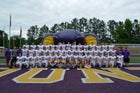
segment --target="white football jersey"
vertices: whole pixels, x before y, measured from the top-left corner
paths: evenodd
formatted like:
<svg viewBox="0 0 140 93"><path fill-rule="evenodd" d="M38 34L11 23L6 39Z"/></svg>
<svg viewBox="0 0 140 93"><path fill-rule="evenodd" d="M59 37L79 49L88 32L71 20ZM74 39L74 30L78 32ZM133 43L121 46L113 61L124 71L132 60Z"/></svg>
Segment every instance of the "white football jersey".
<svg viewBox="0 0 140 93"><path fill-rule="evenodd" d="M115 62L116 58L116 56L109 56L111 62Z"/></svg>
<svg viewBox="0 0 140 93"><path fill-rule="evenodd" d="M22 49L22 56L27 56L28 52L28 49Z"/></svg>
<svg viewBox="0 0 140 93"><path fill-rule="evenodd" d="M117 55L118 60L119 62L123 62L123 60L124 56L122 55Z"/></svg>

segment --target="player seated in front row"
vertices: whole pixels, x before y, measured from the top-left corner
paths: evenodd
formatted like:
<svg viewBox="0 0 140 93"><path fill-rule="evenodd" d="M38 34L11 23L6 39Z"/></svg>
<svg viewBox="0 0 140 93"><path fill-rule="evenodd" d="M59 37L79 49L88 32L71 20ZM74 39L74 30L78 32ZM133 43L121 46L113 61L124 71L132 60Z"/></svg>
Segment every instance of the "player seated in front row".
<svg viewBox="0 0 140 93"><path fill-rule="evenodd" d="M77 63L78 68L84 68L85 58L78 58L78 63L77 61L78 65Z"/></svg>
<svg viewBox="0 0 140 93"><path fill-rule="evenodd" d="M58 68L62 68L66 69L66 64L65 59L64 61L61 57L58 59L57 66Z"/></svg>
<svg viewBox="0 0 140 93"><path fill-rule="evenodd" d="M77 66L76 62L74 58L71 58L69 62L69 67L68 65L69 69L73 69L77 68Z"/></svg>
<svg viewBox="0 0 140 93"><path fill-rule="evenodd" d="M85 64L84 67L90 69L91 67L91 62L92 62L91 58L89 58L85 60Z"/></svg>
<svg viewBox="0 0 140 93"><path fill-rule="evenodd" d="M16 65L20 68L22 68L23 64L24 66L25 64L27 69L29 66L29 64L27 60L24 59L26 59L24 55L23 57L20 53L19 56L17 58Z"/></svg>
<svg viewBox="0 0 140 93"><path fill-rule="evenodd" d="M49 60L49 63L48 67L53 68L57 68L57 59L56 58L52 58Z"/></svg>
<svg viewBox="0 0 140 93"><path fill-rule="evenodd" d="M123 61L124 57L120 52L118 56L117 54L117 66L119 67L123 67Z"/></svg>

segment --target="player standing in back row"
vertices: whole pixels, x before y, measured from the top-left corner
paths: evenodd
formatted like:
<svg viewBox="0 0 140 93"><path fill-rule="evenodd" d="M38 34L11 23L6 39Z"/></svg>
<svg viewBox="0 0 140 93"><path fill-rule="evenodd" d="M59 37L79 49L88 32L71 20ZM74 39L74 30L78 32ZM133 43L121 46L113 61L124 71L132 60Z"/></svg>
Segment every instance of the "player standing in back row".
<svg viewBox="0 0 140 93"><path fill-rule="evenodd" d="M124 55L124 60L125 66L128 66L130 59L130 52L127 48L126 46L122 54Z"/></svg>

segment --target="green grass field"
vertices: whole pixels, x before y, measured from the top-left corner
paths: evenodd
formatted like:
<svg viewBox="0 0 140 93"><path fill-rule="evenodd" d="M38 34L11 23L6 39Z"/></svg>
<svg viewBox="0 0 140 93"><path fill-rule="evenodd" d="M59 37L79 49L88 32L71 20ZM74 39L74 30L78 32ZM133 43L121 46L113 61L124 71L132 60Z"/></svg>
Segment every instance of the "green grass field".
<svg viewBox="0 0 140 93"><path fill-rule="evenodd" d="M140 55L138 56L132 56L130 60L130 63L140 63ZM5 63L5 58L0 58L0 63Z"/></svg>
<svg viewBox="0 0 140 93"><path fill-rule="evenodd" d="M130 60L130 63L140 63L140 55L138 56L132 56Z"/></svg>
<svg viewBox="0 0 140 93"><path fill-rule="evenodd" d="M0 58L0 63L5 63L6 59L5 61L5 58Z"/></svg>

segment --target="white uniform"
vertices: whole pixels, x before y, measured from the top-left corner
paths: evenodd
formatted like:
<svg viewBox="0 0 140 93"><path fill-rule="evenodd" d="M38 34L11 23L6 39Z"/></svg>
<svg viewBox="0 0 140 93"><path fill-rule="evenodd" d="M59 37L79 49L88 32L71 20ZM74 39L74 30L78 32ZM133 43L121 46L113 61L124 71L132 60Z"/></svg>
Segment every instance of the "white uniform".
<svg viewBox="0 0 140 93"><path fill-rule="evenodd" d="M62 50L65 50L65 46L67 45L63 44L60 46L62 46Z"/></svg>
<svg viewBox="0 0 140 93"><path fill-rule="evenodd" d="M46 45L46 50L49 50L49 45Z"/></svg>
<svg viewBox="0 0 140 93"><path fill-rule="evenodd" d="M20 66L18 67L21 68L23 64L24 60L24 57L23 56L19 56L18 55L16 64Z"/></svg>
<svg viewBox="0 0 140 93"><path fill-rule="evenodd" d="M86 45L84 45L84 50L87 51L88 50L88 46Z"/></svg>
<svg viewBox="0 0 140 93"><path fill-rule="evenodd" d="M117 63L119 63L122 68L123 65L123 60L124 56L122 55L117 55L118 61L117 59Z"/></svg>
<svg viewBox="0 0 140 93"><path fill-rule="evenodd" d="M103 50L104 54L107 54L105 55L110 56L110 51L106 50Z"/></svg>
<svg viewBox="0 0 140 93"><path fill-rule="evenodd" d="M89 46L91 50L95 50L95 45L90 44Z"/></svg>
<svg viewBox="0 0 140 93"><path fill-rule="evenodd" d="M23 47L26 47L24 48L29 49L29 45L23 45Z"/></svg>
<svg viewBox="0 0 140 93"><path fill-rule="evenodd" d="M27 56L28 52L28 49L22 49L22 56Z"/></svg>
<svg viewBox="0 0 140 93"><path fill-rule="evenodd" d="M31 60L30 64L34 67L35 67L35 64L36 58L37 57L33 56L29 58L31 58Z"/></svg>
<svg viewBox="0 0 140 93"><path fill-rule="evenodd" d="M110 64L111 64L113 68L114 66L114 64L116 60L116 56L109 56L110 60Z"/></svg>
<svg viewBox="0 0 140 93"><path fill-rule="evenodd" d="M109 50L110 54L115 54L116 52L116 50Z"/></svg>
<svg viewBox="0 0 140 93"><path fill-rule="evenodd" d="M72 45L72 48L75 52L76 48L76 45Z"/></svg>
<svg viewBox="0 0 140 93"><path fill-rule="evenodd" d="M40 68L42 64L42 56L38 56L38 62L35 63L39 63L38 64Z"/></svg>
<svg viewBox="0 0 140 93"><path fill-rule="evenodd" d="M103 62L106 66L107 67L108 67L109 59L109 57L107 56L103 56Z"/></svg>
<svg viewBox="0 0 140 93"><path fill-rule="evenodd" d="M44 56L42 56L42 63L45 64L45 67L49 66L48 65L48 57Z"/></svg>
<svg viewBox="0 0 140 93"><path fill-rule="evenodd" d="M34 52L33 48L32 50L30 50L28 51L29 55L29 56L33 56Z"/></svg>
<svg viewBox="0 0 140 93"><path fill-rule="evenodd" d="M36 45L30 45L30 47L33 47L31 48L36 49Z"/></svg>
<svg viewBox="0 0 140 93"><path fill-rule="evenodd" d="M100 51L96 50L94 52L94 56L98 56L98 52Z"/></svg>
<svg viewBox="0 0 140 93"><path fill-rule="evenodd" d="M103 59L103 56L97 56L96 59L97 57L97 61L99 65L99 67L101 67Z"/></svg>
<svg viewBox="0 0 140 93"><path fill-rule="evenodd" d="M107 50L107 47L109 46L105 45L102 45L103 50Z"/></svg>
<svg viewBox="0 0 140 93"><path fill-rule="evenodd" d="M25 59L24 63L27 67L28 69L29 65L29 61L30 57L24 57Z"/></svg>
<svg viewBox="0 0 140 93"><path fill-rule="evenodd" d="M92 56L92 63L94 67L96 66L97 62L97 56Z"/></svg>
<svg viewBox="0 0 140 93"><path fill-rule="evenodd" d="M101 50L101 46L100 45L95 47L97 47L97 50Z"/></svg>
<svg viewBox="0 0 140 93"><path fill-rule="evenodd" d="M104 51L103 50L99 50L98 53L102 54L100 55L103 56L104 56Z"/></svg>
<svg viewBox="0 0 140 93"><path fill-rule="evenodd" d="M35 50L35 52L36 56L40 56L40 55L42 51L40 50Z"/></svg>
<svg viewBox="0 0 140 93"><path fill-rule="evenodd" d="M114 45L108 45L109 49L110 50L114 50L112 49L116 46Z"/></svg>
<svg viewBox="0 0 140 93"><path fill-rule="evenodd" d="M43 49L44 45L37 45L39 49Z"/></svg>

